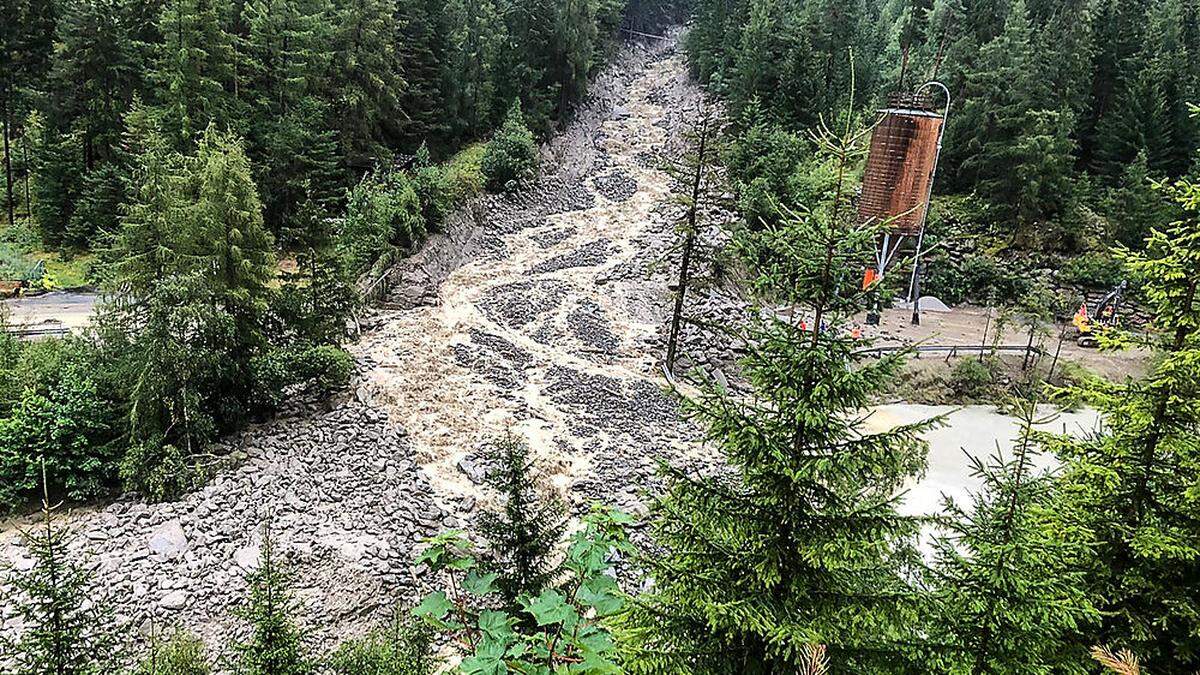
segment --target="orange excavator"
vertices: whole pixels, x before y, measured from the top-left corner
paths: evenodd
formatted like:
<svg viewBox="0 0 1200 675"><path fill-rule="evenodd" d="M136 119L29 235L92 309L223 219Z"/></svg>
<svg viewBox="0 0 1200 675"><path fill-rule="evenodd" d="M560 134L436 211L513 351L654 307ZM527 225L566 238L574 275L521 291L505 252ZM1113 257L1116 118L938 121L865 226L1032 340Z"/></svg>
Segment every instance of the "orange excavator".
<svg viewBox="0 0 1200 675"><path fill-rule="evenodd" d="M1099 346L1097 331L1117 325L1119 307L1127 288L1127 281L1122 281L1119 285L1103 297L1096 305L1093 312L1089 313L1086 301L1081 305L1072 322L1076 329L1076 343L1082 347L1094 348Z"/></svg>

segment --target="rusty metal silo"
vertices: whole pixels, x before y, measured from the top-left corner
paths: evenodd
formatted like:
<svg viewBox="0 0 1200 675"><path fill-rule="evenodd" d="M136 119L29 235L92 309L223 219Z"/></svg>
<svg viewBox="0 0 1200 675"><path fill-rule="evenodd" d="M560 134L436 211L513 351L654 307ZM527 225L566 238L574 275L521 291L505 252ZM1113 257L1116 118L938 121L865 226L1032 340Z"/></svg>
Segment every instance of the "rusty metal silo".
<svg viewBox="0 0 1200 675"><path fill-rule="evenodd" d="M901 236L918 236L923 226L929 193L937 161L939 141L944 121L943 113L935 109L929 95L902 93L889 96L888 107L880 111L881 120L872 133L859 207L860 221L889 222L889 230Z"/></svg>
<svg viewBox="0 0 1200 675"><path fill-rule="evenodd" d="M908 298L913 310L912 323L919 323L920 308L919 283L924 228L946 120L950 105L949 90L940 82L932 81L924 84L913 93L899 93L891 95L872 134L859 204L859 222L886 223L877 252L875 270L864 277L864 289L875 282L866 279L881 279L905 243L915 240ZM939 88L945 97L944 107L939 111L927 91ZM879 297L876 293L875 303L867 318L868 323L878 324L880 316Z"/></svg>

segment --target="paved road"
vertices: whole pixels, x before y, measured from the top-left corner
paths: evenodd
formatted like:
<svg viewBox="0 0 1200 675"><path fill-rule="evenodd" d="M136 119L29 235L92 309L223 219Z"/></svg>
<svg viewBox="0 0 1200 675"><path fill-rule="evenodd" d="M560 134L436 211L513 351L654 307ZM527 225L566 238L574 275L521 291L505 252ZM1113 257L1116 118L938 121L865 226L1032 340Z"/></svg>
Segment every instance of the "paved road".
<svg viewBox="0 0 1200 675"><path fill-rule="evenodd" d="M68 292L55 292L42 295L4 300L3 307L8 311L8 323L13 327L26 330L63 328L69 330L78 330L89 325L92 313L99 299L99 295L92 293Z"/></svg>

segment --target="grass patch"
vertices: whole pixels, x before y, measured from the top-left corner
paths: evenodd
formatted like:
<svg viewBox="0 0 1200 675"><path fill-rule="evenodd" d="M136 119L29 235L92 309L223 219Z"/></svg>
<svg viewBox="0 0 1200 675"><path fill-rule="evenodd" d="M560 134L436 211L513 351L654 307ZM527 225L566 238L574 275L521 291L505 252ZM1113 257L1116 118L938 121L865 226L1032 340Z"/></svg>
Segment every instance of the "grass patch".
<svg viewBox="0 0 1200 675"><path fill-rule="evenodd" d="M33 252L32 257L45 261L46 271L46 281L49 288L74 289L89 286L93 283L92 268L97 256L91 253L79 254L68 256L55 252Z"/></svg>

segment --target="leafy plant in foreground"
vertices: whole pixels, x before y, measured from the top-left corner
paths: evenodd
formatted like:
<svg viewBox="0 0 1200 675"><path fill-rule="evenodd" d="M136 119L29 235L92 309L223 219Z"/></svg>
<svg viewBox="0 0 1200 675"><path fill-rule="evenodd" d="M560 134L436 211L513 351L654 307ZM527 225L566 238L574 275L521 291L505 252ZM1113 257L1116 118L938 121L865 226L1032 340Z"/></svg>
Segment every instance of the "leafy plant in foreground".
<svg viewBox="0 0 1200 675"><path fill-rule="evenodd" d="M417 561L447 578L449 591L437 591L425 597L413 613L451 636L464 655L460 671L472 675L575 673L594 675L617 672L613 639L603 620L624 609L625 599L611 573L613 554L632 552L624 527L632 521L628 516L614 510L598 508L585 518L583 528L571 537L558 584L519 597L520 612L505 611L496 584L497 574L480 572L473 544L457 530L434 537Z"/></svg>

